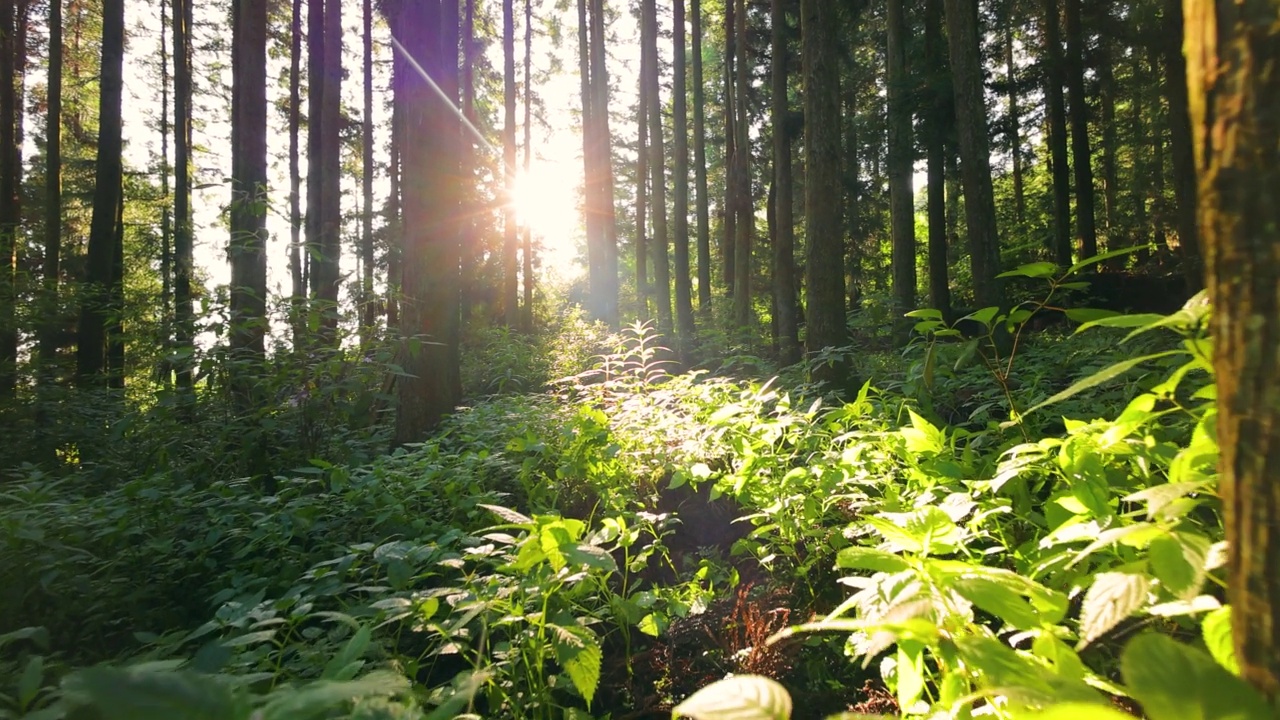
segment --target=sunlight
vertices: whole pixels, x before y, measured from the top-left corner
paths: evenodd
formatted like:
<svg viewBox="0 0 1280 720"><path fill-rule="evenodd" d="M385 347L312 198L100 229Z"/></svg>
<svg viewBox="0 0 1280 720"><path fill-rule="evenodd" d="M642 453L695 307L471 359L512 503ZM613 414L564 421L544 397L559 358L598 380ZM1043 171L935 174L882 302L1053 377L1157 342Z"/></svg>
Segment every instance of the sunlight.
<svg viewBox="0 0 1280 720"><path fill-rule="evenodd" d="M522 171L516 178L513 202L521 226L527 222L532 229L534 239L544 247L542 262L544 267L553 269L562 276L572 276L581 271L576 262L581 222L579 203L581 168L567 163L546 160L533 163L528 173Z"/></svg>

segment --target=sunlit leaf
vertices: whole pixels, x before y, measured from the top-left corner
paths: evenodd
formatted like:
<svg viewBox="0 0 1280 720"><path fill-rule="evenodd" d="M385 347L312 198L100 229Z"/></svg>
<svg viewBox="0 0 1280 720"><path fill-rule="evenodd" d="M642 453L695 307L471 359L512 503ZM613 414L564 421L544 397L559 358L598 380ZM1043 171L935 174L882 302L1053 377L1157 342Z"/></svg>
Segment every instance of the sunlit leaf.
<svg viewBox="0 0 1280 720"><path fill-rule="evenodd" d="M1151 720L1269 720L1274 718L1273 711L1259 693L1242 680L1229 672L1205 653L1161 634L1150 633L1137 636L1128 644L1121 658L1121 672L1127 687Z"/></svg>
<svg viewBox="0 0 1280 720"><path fill-rule="evenodd" d="M1098 574L1084 597L1080 623L1081 647L1101 637L1134 612L1146 604L1151 582L1145 575L1129 573L1108 572Z"/></svg>
<svg viewBox="0 0 1280 720"><path fill-rule="evenodd" d="M552 643L555 649L557 660L577 689L589 706L592 701L600 680L602 657L602 651L596 636L587 628L576 626L549 625L548 629L552 630Z"/></svg>
<svg viewBox="0 0 1280 720"><path fill-rule="evenodd" d="M672 709L672 718L686 717L695 720L789 720L792 712L791 698L785 688L775 681L761 676L744 675L722 679L700 690Z"/></svg>
<svg viewBox="0 0 1280 720"><path fill-rule="evenodd" d="M1231 619L1232 615L1230 606L1225 606L1210 613L1204 619L1201 628L1206 647L1216 662L1235 675L1239 675L1240 670L1234 647Z"/></svg>

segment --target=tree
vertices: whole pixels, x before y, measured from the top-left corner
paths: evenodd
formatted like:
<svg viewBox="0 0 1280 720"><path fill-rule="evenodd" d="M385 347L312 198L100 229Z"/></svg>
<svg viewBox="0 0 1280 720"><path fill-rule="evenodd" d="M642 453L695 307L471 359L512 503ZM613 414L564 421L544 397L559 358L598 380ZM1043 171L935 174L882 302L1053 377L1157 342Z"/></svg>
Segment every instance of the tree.
<svg viewBox="0 0 1280 720"><path fill-rule="evenodd" d="M310 0L308 20L308 195L306 221L310 291L322 315L325 334L330 342L336 341L335 327L340 274L341 244L341 166L340 147L342 45L341 0Z"/></svg>
<svg viewBox="0 0 1280 720"><path fill-rule="evenodd" d="M290 33L289 108L288 116L290 193L289 200L290 235L289 266L291 277L291 290L290 305L294 347L300 347L304 341L305 324L301 315L305 307L306 289L305 266L302 256L302 237L301 184L299 139L301 123L301 97L300 93L302 45L301 16L302 0L292 0Z"/></svg>
<svg viewBox="0 0 1280 720"><path fill-rule="evenodd" d="M124 0L103 0L102 64L99 97L99 128L92 216L86 261L85 288L82 296L77 353L77 374L82 385L88 387L101 384L106 369L107 324L110 318L110 304L114 286L123 280L113 274L115 247L118 236L116 227L122 190L122 110L124 35Z"/></svg>
<svg viewBox="0 0 1280 720"><path fill-rule="evenodd" d="M997 276L1000 271L999 242L990 167L990 156L976 13L971 4L960 0L947 0L944 4L952 73L966 218L975 298L979 306L1003 306L1005 301L1002 281Z"/></svg>
<svg viewBox="0 0 1280 720"><path fill-rule="evenodd" d="M1064 16L1067 52L1066 65L1066 82L1070 99L1069 112L1072 158L1072 166L1075 182L1077 229L1081 258L1096 256L1098 249L1095 215L1095 197L1091 159L1092 152L1089 134L1089 112L1084 83L1085 69L1083 45L1085 41L1081 18L1081 0L1064 0Z"/></svg>
<svg viewBox="0 0 1280 720"><path fill-rule="evenodd" d="M601 318L614 329L619 325L617 235L612 154L612 142L609 121L609 78L606 63L606 41L604 29L605 12L603 0L589 0L590 18L590 73L593 110L591 120L594 125L592 154L595 197L593 204L594 212L599 218L599 233L600 277L595 295Z"/></svg>
<svg viewBox="0 0 1280 720"><path fill-rule="evenodd" d="M693 84L693 141L695 188L695 211L697 219L698 294L700 311L705 314L711 311L711 270L710 229L708 203L709 197L707 176L705 142L705 91L702 60L703 30L702 23L701 0L691 0L690 8L691 22L691 44Z"/></svg>
<svg viewBox="0 0 1280 720"><path fill-rule="evenodd" d="M650 174L653 230L650 244L654 260L654 298L657 304L658 324L661 334L671 334L673 327L671 292L670 261L668 255L668 231L666 205L665 162L657 47L658 29L655 0L642 0L642 21L646 26L642 41L647 49L649 61L646 65L648 72L640 81L646 86L645 94L648 102L649 134L649 154L648 166Z"/></svg>
<svg viewBox="0 0 1280 720"><path fill-rule="evenodd" d="M362 214L360 252L362 275L360 298L361 338L366 346L375 334L373 330L376 320L376 304L374 300L374 269L375 261L373 227L373 189L376 172L374 161L373 80L373 0L364 0L362 11L362 32L363 42L362 67L363 92L362 123Z"/></svg>
<svg viewBox="0 0 1280 720"><path fill-rule="evenodd" d="M16 17L14 0L0 0L0 260L3 264L3 274L0 278L0 399L13 397L16 392L18 340L18 329L16 316L18 279L17 274L17 242L19 215L18 179L20 156L15 140L16 125L19 112L15 89Z"/></svg>
<svg viewBox="0 0 1280 720"><path fill-rule="evenodd" d="M805 213L807 246L806 275L808 289L806 349L811 356L826 348L843 346L847 340L844 304L843 250L841 234L840 189L841 159L840 147L839 88L836 6L828 0L801 0L802 61L804 84L805 154ZM815 380L837 381L846 369L833 365L815 367Z"/></svg>
<svg viewBox="0 0 1280 720"><path fill-rule="evenodd" d="M734 172L737 150L735 72L737 49L735 22L737 0L724 0L723 101L722 105L724 136L723 161L725 170L724 197L721 209L722 215L721 264L727 297L733 298L735 293L736 267L736 254L735 245L737 217L737 176Z"/></svg>
<svg viewBox="0 0 1280 720"><path fill-rule="evenodd" d="M948 271L948 243L946 199L946 130L952 115L952 93L945 41L942 31L943 15L942 0L926 0L924 23L925 63L928 73L929 86L926 95L929 104L923 118L923 130L925 135L928 179L927 194L929 293L930 306L948 318L952 315Z"/></svg>
<svg viewBox="0 0 1280 720"><path fill-rule="evenodd" d="M639 94L636 113L637 135L635 227L635 279L636 283L637 319L649 320L649 297L651 290L648 285L648 232L646 215L648 199L648 107L647 84L642 80L647 77L649 58L647 42L643 39L647 36L647 25L641 18L641 54Z"/></svg>
<svg viewBox="0 0 1280 720"><path fill-rule="evenodd" d="M909 338L910 323L903 315L914 308L917 280L916 267L915 217L912 178L914 162L914 144L912 136L912 121L911 92L906 50L908 27L902 0L888 0L887 7L888 174L889 179L892 259L892 285L895 307L895 340L904 345Z"/></svg>
<svg viewBox="0 0 1280 720"><path fill-rule="evenodd" d="M1014 48L1014 36L1016 0L1008 0L1006 4L1006 14L1004 25L1004 58L1006 73L1008 115L1007 132L1012 162L1012 174L1016 222L1020 228L1025 222L1026 209L1024 185L1024 171L1021 145L1020 110L1018 100L1018 89Z"/></svg>
<svg viewBox="0 0 1280 720"><path fill-rule="evenodd" d="M780 359L784 364L791 364L800 360L794 265L794 190L792 160L792 140L789 120L790 112L788 92L789 57L788 32L784 0L771 0L772 103L771 109L773 164L773 191L771 205L774 218L773 257L773 291Z"/></svg>
<svg viewBox="0 0 1280 720"><path fill-rule="evenodd" d="M748 328L753 320L752 273L752 247L754 240L755 221L750 172L751 148L747 107L750 83L748 75L750 70L747 60L747 19L746 0L736 0L736 32L735 88L734 92L736 117L734 122L735 150L729 168L734 188L733 201L725 210L737 213L734 243L734 295L733 312L734 324L741 329Z"/></svg>
<svg viewBox="0 0 1280 720"><path fill-rule="evenodd" d="M1052 251L1056 263L1064 268L1071 265L1071 242L1070 189L1066 113L1063 87L1065 83L1065 63L1061 39L1059 9L1057 0L1044 0L1043 9L1045 60L1045 90L1047 109L1048 138L1053 197L1053 230Z"/></svg>
<svg viewBox="0 0 1280 720"><path fill-rule="evenodd" d="M236 14L232 45L233 95L230 233L231 287L230 304L230 347L233 355L260 360L265 356L267 269L266 257L267 155L267 105L266 88L267 66L267 8L266 3L238 0L232 9Z"/></svg>
<svg viewBox="0 0 1280 720"><path fill-rule="evenodd" d="M1195 174L1195 163L1186 85L1182 81L1186 74L1183 52L1183 19L1178 0L1165 0L1164 15L1165 22L1164 43L1162 49L1166 79L1165 88L1169 105L1169 133L1179 246L1184 274L1190 289L1195 290L1203 286L1204 270L1195 210L1197 204Z"/></svg>
<svg viewBox="0 0 1280 720"><path fill-rule="evenodd" d="M677 331L680 355L686 363L690 361L695 329L693 316L688 217L689 212L687 99L684 0L673 0L673 87L672 94L673 116L673 239L675 268L674 273Z"/></svg>
<svg viewBox="0 0 1280 720"><path fill-rule="evenodd" d="M457 222L459 125L447 104L450 84L457 86L456 26L453 54L446 52L448 31L441 20L448 15L439 0L402 0L388 18L395 38L413 38L413 42L397 44L397 52L407 52L417 66L395 76L394 98L403 111L400 150L402 163L403 223L402 293L400 327L406 337L403 366L407 374L398 379L399 402L394 437L396 445L418 441L457 405L461 397L458 346L459 236ZM423 73L439 81L445 92L435 93Z"/></svg>
<svg viewBox="0 0 1280 720"><path fill-rule="evenodd" d="M502 134L503 142L503 175L508 201L504 206L503 225L502 265L503 269L502 299L503 317L508 326L515 327L518 322L518 297L519 293L517 224L514 197L516 189L516 95L514 40L514 15L513 0L503 0L503 77L504 121Z"/></svg>
<svg viewBox="0 0 1280 720"><path fill-rule="evenodd" d="M532 156L532 39L533 35L532 0L525 0L524 77L523 166L525 177L529 178ZM534 330L533 309L534 286L532 228L530 223L526 222L523 229L522 252L523 303L522 307L521 326L524 333L530 333Z"/></svg>
<svg viewBox="0 0 1280 720"><path fill-rule="evenodd" d="M61 147L63 51L62 28L62 0L49 0L49 48L47 78L47 95L45 169L44 225L45 239L42 273L46 315L39 338L39 357L44 370L41 377L46 377L56 358L58 347L57 333L60 326L58 304L61 268L62 212L62 164Z"/></svg>
<svg viewBox="0 0 1280 720"><path fill-rule="evenodd" d="M190 359L194 352L195 323L191 287L194 266L191 200L192 96L191 21L192 0L173 0L174 92L174 119L175 147L174 173L175 181L174 204L174 292L175 346L177 353L176 383L179 388L190 389L192 384L192 363Z"/></svg>
<svg viewBox="0 0 1280 720"><path fill-rule="evenodd" d="M1269 69L1280 63L1280 9L1273 3L1187 0L1184 5L1187 25L1186 62L1199 191L1198 222L1204 244L1209 294L1213 304L1214 359L1218 396L1217 437L1221 450L1219 491L1224 511L1228 550L1228 588L1235 652L1243 677L1272 699L1280 696L1280 573L1280 482L1280 387L1273 381L1280 366L1280 266L1275 253L1275 228L1280 226L1280 207L1273 192L1280 177L1280 76Z"/></svg>

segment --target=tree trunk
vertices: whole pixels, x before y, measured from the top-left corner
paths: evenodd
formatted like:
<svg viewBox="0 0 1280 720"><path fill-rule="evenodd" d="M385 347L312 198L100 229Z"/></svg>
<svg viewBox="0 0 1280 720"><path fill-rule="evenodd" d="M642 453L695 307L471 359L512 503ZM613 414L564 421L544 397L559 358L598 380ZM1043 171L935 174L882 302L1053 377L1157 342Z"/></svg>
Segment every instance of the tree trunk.
<svg viewBox="0 0 1280 720"><path fill-rule="evenodd" d="M945 9L955 100L955 105L971 264L976 300L979 306L1005 306L1003 283L997 276L1000 272L1000 252L989 159L988 132L978 34L972 6L962 0L945 0Z"/></svg>
<svg viewBox="0 0 1280 720"><path fill-rule="evenodd" d="M930 107L924 118L924 129L927 147L928 181L927 193L929 290L930 306L940 311L947 319L951 316L947 249L948 245L946 214L946 127L950 109L951 91L945 43L942 33L943 12L942 0L926 0L925 13L925 61L930 83L928 96Z"/></svg>
<svg viewBox="0 0 1280 720"><path fill-rule="evenodd" d="M1227 597L1231 605L1234 645L1242 676L1272 700L1280 696L1280 557L1280 417L1280 314L1280 264L1277 260L1275 230L1280 224L1280 207L1274 195L1280 175L1280 76L1271 70L1280 62L1280 10L1272 3L1245 3L1186 0L1188 81L1199 183L1199 227L1204 241L1209 293L1214 307L1213 324L1218 405L1218 441L1221 449L1219 493L1224 511L1228 546Z"/></svg>
<svg viewBox="0 0 1280 720"><path fill-rule="evenodd" d="M1004 30L1004 41L1008 111L1008 138L1012 163L1012 175L1016 223L1021 227L1025 222L1026 210L1021 143L1020 114L1018 100L1016 70L1014 59L1014 1L1010 0L1008 6L1009 11Z"/></svg>
<svg viewBox="0 0 1280 720"><path fill-rule="evenodd" d="M115 389L124 389L126 380L126 363L124 327L124 312L125 308L123 280L125 271L124 260L124 206L123 187L118 196L113 233L111 268L112 280L108 305L107 353L106 362L108 387Z"/></svg>
<svg viewBox="0 0 1280 720"><path fill-rule="evenodd" d="M1091 147L1088 122L1088 102L1085 94L1084 79L1085 70L1083 48L1085 39L1081 19L1081 0L1065 0L1064 11L1067 54L1066 82L1070 99L1069 114L1071 136L1072 166L1075 182L1077 226L1081 258L1090 258L1098 253L1097 235L1095 220L1095 196L1091 163Z"/></svg>
<svg viewBox="0 0 1280 720"><path fill-rule="evenodd" d="M92 215L86 262L86 284L82 298L77 355L77 372L81 384L87 388L104 384L106 333L113 285L121 280L112 276L113 249L121 190L122 170L122 111L124 32L124 0L104 0L101 74L99 98L99 128Z"/></svg>
<svg viewBox="0 0 1280 720"><path fill-rule="evenodd" d="M1044 0L1045 77L1047 106L1047 122L1049 129L1050 163L1053 197L1053 239L1051 248L1055 262L1064 269L1072 264L1070 185L1065 101L1063 91L1065 80L1065 63L1061 39L1059 9L1057 0Z"/></svg>
<svg viewBox="0 0 1280 720"><path fill-rule="evenodd" d="M710 230L708 205L709 199L705 146L705 91L702 60L703 34L701 0L691 0L690 8L691 20L691 43L693 86L693 142L697 228L698 284L699 311L704 314L710 314L712 299L711 278Z"/></svg>
<svg viewBox="0 0 1280 720"><path fill-rule="evenodd" d="M504 322L511 328L518 326L519 316L518 299L519 295L517 218L514 202L517 166L516 129L516 96L513 0L503 0L503 60L504 96L503 155L503 176L508 202L504 204L503 223L504 230L502 256L503 278L502 303Z"/></svg>
<svg viewBox="0 0 1280 720"><path fill-rule="evenodd" d="M483 250L478 239L477 220L479 202L474 192L468 192L463 199L465 207L462 215L463 233L460 255L460 317L464 323L470 318L476 299L477 270ZM475 77L474 68L476 51L475 32L475 0L464 0L462 27L462 56L461 85L463 118L473 127L479 127L475 109ZM463 154L462 167L471 168L475 167L476 145L472 137L466 136L460 148ZM397 187L394 177L392 187ZM397 111L393 107L393 118Z"/></svg>
<svg viewBox="0 0 1280 720"><path fill-rule="evenodd" d="M362 196L363 202L360 252L362 273L360 299L361 315L360 324L362 345L368 347L376 334L374 328L377 317L374 288L375 268L375 257L373 227L373 190L376 171L374 164L373 79L373 9L372 0L364 0L362 11L362 29L363 47L362 68L363 92L362 123Z"/></svg>
<svg viewBox="0 0 1280 720"><path fill-rule="evenodd" d="M591 78L593 105L599 111L592 114L592 120L595 125L593 162L596 194L595 211L599 218L600 230L601 272L598 299L602 319L613 329L619 326L617 236L611 138L609 123L609 85L606 61L606 41L604 33L604 0L589 0L591 41L590 45Z"/></svg>
<svg viewBox="0 0 1280 720"><path fill-rule="evenodd" d="M237 15L232 40L234 113L232 127L232 161L229 256L231 263L230 324L230 347L233 358L260 361L265 357L267 273L266 259L267 155L267 99L266 94L267 60L266 48L268 15L265 3L248 0L237 0L233 10ZM253 383L242 377L236 384L246 391ZM246 392L237 394L243 402L250 402Z"/></svg>
<svg viewBox="0 0 1280 720"><path fill-rule="evenodd" d="M1106 251L1115 250L1120 244L1117 211L1118 187L1118 175L1116 159L1118 143L1115 114L1116 94L1116 85L1114 76L1112 42L1103 37L1098 66L1100 120L1102 137L1100 158L1102 167L1104 212L1103 216ZM1106 9L1103 7L1104 21Z"/></svg>
<svg viewBox="0 0 1280 720"><path fill-rule="evenodd" d="M1183 19L1178 0L1165 0L1165 47L1164 52L1167 94L1169 106L1170 145L1179 246L1182 266L1189 290L1193 292L1204 286L1204 263L1201 255L1195 210L1197 203L1195 176L1195 161L1189 116L1187 87L1182 81L1186 74L1186 61L1183 55Z"/></svg>
<svg viewBox="0 0 1280 720"><path fill-rule="evenodd" d="M61 144L63 53L62 28L62 0L49 0L49 52L47 76L47 92L48 100L46 120L45 183L44 230L45 236L43 273L44 317L39 338L40 378L48 378L56 361L59 344L57 337L61 324L60 291L62 219L61 180L62 167Z"/></svg>
<svg viewBox="0 0 1280 720"><path fill-rule="evenodd" d="M844 304L843 245L841 236L840 187L841 163L839 101L839 58L837 28L837 7L829 0L801 0L802 58L804 82L805 148L805 204L807 248L806 271L808 298L806 305L806 350L811 356L826 348L843 346L847 342L846 319ZM813 371L814 380L839 381L847 369L838 364L816 366Z"/></svg>
<svg viewBox="0 0 1280 720"><path fill-rule="evenodd" d="M917 283L914 197L912 180L914 165L914 142L912 136L912 101L906 49L909 31L902 0L887 0L887 91L888 113L888 169L890 202L892 286L894 301L894 338L897 345L905 345L910 336L911 321L903 315L915 308Z"/></svg>
<svg viewBox="0 0 1280 720"><path fill-rule="evenodd" d="M749 94L749 73L751 67L747 60L747 18L746 0L736 0L738 6L735 14L736 22L735 107L736 117L734 129L736 133L735 150L731 171L734 177L736 219L735 236L734 324L739 328L746 329L753 323L752 252L755 230L754 202L750 172L751 150L747 101Z"/></svg>
<svg viewBox="0 0 1280 720"><path fill-rule="evenodd" d="M299 135L301 126L301 74L302 40L301 15L303 0L292 0L289 87L289 164L290 186L289 207L290 229L289 265L291 278L290 314L294 348L301 348L305 342L306 325L304 315L307 294L302 253L302 238L301 187Z"/></svg>
<svg viewBox="0 0 1280 720"><path fill-rule="evenodd" d="M648 25L644 40L649 48L649 72L641 81L645 83L648 103L649 129L649 163L653 228L651 243L654 260L654 293L657 309L659 332L667 336L673 331L673 315L671 295L670 263L668 255L668 230L666 206L665 167L665 153L662 121L657 46L658 29L655 0L642 0L642 19Z"/></svg>
<svg viewBox="0 0 1280 720"><path fill-rule="evenodd" d="M737 275L735 266L736 258L735 244L737 217L737 200L736 175L733 170L737 152L736 112L735 105L736 23L736 0L724 0L724 52L723 57L724 71L723 102L724 148L722 160L725 178L724 199L721 210L723 214L721 254L723 277L727 297L733 298L735 291L734 285Z"/></svg>
<svg viewBox="0 0 1280 720"><path fill-rule="evenodd" d="M794 275L794 241L792 144L788 120L790 113L788 89L789 53L784 0L771 0L772 103L771 116L773 139L773 178L770 204L773 220L773 287L774 319L780 360L785 366L798 362L800 358Z"/></svg>
<svg viewBox="0 0 1280 720"><path fill-rule="evenodd" d="M20 156L16 146L16 125L20 110L15 93L16 19L14 0L0 0L0 260L3 264L3 273L0 277L0 399L15 397L17 384L18 335L17 316L17 239L20 216L18 205L18 163Z"/></svg>
<svg viewBox="0 0 1280 720"><path fill-rule="evenodd" d="M318 299L324 275L321 239L321 216L320 207L323 201L321 171L321 159L323 152L322 135L323 79L325 71L324 0L307 0L308 6L307 39L307 141L306 156L308 160L306 213L305 218L305 247L304 257L307 264L307 274L309 297L313 300ZM308 312L315 312L316 308L309 303Z"/></svg>
<svg viewBox="0 0 1280 720"><path fill-rule="evenodd" d="M321 302L323 315L322 327L329 343L337 342L336 327L339 316L338 298L341 281L342 232L341 153L341 105L343 28L342 23L342 0L327 0L324 15L324 45L325 49L321 114L321 151L318 162L321 175L321 201L318 209L320 216L320 251L324 273L318 298Z"/></svg>
<svg viewBox="0 0 1280 720"><path fill-rule="evenodd" d="M673 189L673 231L676 314L679 355L685 364L691 363L695 329L693 312L688 217L689 211L687 97L684 0L672 0L673 18Z"/></svg>
<svg viewBox="0 0 1280 720"><path fill-rule="evenodd" d="M650 71L647 66L651 61L648 54L648 44L644 39L647 35L647 25L641 17L641 57L639 93L637 113L636 208L636 234L635 247L637 318L642 321L649 320L649 296L651 292L648 286L648 230L646 217L648 198L648 106L647 83L643 81Z"/></svg>
<svg viewBox="0 0 1280 720"><path fill-rule="evenodd" d="M192 0L173 0L174 92L174 182L174 295L175 345L177 354L176 383L179 388L189 390L192 385L192 374L195 327L191 288L193 269L193 241L191 199L191 168L192 126L191 122L192 92L191 24Z"/></svg>
<svg viewBox="0 0 1280 720"><path fill-rule="evenodd" d="M531 73L532 53L532 0L525 0L524 73L524 101L523 143L524 147L523 166L525 177L528 178L531 170L532 148L532 77ZM521 327L524 333L532 333L534 326L533 300L534 289L532 231L531 224L526 221L523 228L522 259L523 299L521 321Z"/></svg>
<svg viewBox="0 0 1280 720"><path fill-rule="evenodd" d="M459 123L449 107L416 72L404 72L395 77L395 101L404 111L401 132L404 255L402 288L401 327L407 339L403 362L407 375L397 378L399 401L394 438L395 445L421 441L461 399L458 347L458 314L459 236L455 217L458 212L458 165ZM414 40L403 45L431 78L438 78L446 94L457 89L457 52L445 53L445 38L452 34L456 47L456 26L451 34L441 20L450 16L438 0L404 0L389 20L395 37Z"/></svg>
<svg viewBox="0 0 1280 720"><path fill-rule="evenodd" d="M400 87L409 71L405 54L395 47L392 53L390 88L393 98L391 110L389 153L389 194L386 211L389 234L388 244L386 301L387 307L387 329L389 338L401 334L400 311L404 248L402 178L403 167L401 150L404 140L405 110L394 98L395 88ZM461 314L466 311L468 298L466 282L468 277L466 271L470 248L464 247L460 253L459 301Z"/></svg>

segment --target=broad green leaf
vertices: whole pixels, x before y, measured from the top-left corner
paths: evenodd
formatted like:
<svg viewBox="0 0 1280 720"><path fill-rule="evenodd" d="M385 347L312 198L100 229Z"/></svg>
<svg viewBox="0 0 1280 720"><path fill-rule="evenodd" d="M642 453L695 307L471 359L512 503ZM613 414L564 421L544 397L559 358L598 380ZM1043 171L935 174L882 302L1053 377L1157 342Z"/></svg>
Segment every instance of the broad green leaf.
<svg viewBox="0 0 1280 720"><path fill-rule="evenodd" d="M387 671L376 671L358 679L340 682L322 680L308 684L297 689L289 689L273 693L272 699L254 716L266 720L308 720L326 715L332 710L356 698L397 695L410 689L409 680L398 673Z"/></svg>
<svg viewBox="0 0 1280 720"><path fill-rule="evenodd" d="M911 708L923 694L925 688L926 678L924 672L924 644L915 640L903 640L898 643L897 660L897 699L900 708Z"/></svg>
<svg viewBox="0 0 1280 720"><path fill-rule="evenodd" d="M792 712L791 698L785 688L775 681L761 676L743 675L723 679L703 688L672 709L672 718L688 717L694 720L789 720Z"/></svg>
<svg viewBox="0 0 1280 720"><path fill-rule="evenodd" d="M240 719L248 717L248 700L219 678L188 672L156 672L135 668L96 667L77 672L67 677L61 685L72 704L92 706L103 720L214 720Z"/></svg>
<svg viewBox="0 0 1280 720"><path fill-rule="evenodd" d="M1204 652L1157 633L1147 633L1133 639L1122 654L1121 671L1125 683L1135 700L1139 701L1150 720L1273 720L1275 716L1268 704L1256 690L1218 664Z"/></svg>
<svg viewBox="0 0 1280 720"><path fill-rule="evenodd" d="M1022 265L1015 269L1003 272L996 276L999 278L1016 277L1041 278L1052 277L1058 273L1059 268L1056 264L1049 262L1037 262Z"/></svg>
<svg viewBox="0 0 1280 720"><path fill-rule="evenodd" d="M1094 321L1117 316L1119 314L1114 311L1102 309L1086 308L1068 308L1063 311L1067 318L1073 322L1086 323Z"/></svg>
<svg viewBox="0 0 1280 720"><path fill-rule="evenodd" d="M1041 623L1039 613L1017 592L1002 584L980 577L966 577L957 579L953 586L955 591L981 609L997 617L1016 629L1024 630L1038 627Z"/></svg>
<svg viewBox="0 0 1280 720"><path fill-rule="evenodd" d="M990 306L975 311L961 318L963 320L967 319L972 320L984 326L989 328L1001 308L994 306Z"/></svg>
<svg viewBox="0 0 1280 720"><path fill-rule="evenodd" d="M927 320L942 320L942 314L940 310L932 308L922 308L905 313L905 317Z"/></svg>
<svg viewBox="0 0 1280 720"><path fill-rule="evenodd" d="M562 666L575 687L590 706L599 683L601 673L602 651L595 634L585 627L573 626L549 625L558 663Z"/></svg>
<svg viewBox="0 0 1280 720"><path fill-rule="evenodd" d="M321 675L321 679L345 681L353 678L363 664L358 662L364 653L371 640L371 630L369 626L363 625L356 632L338 654L333 657L326 665Z"/></svg>
<svg viewBox="0 0 1280 720"><path fill-rule="evenodd" d="M1202 632L1205 643L1214 660L1233 674L1238 676L1240 672L1239 664L1236 658L1232 633L1231 616L1231 606L1225 606L1208 614L1202 624Z"/></svg>
<svg viewBox="0 0 1280 720"><path fill-rule="evenodd" d="M1070 267L1065 274L1069 276L1074 274L1085 268L1112 258L1124 256L1138 251L1141 247L1135 246L1112 250L1081 260Z"/></svg>
<svg viewBox="0 0 1280 720"><path fill-rule="evenodd" d="M1076 395L1083 391L1100 385L1122 375L1132 369L1152 360L1177 354L1176 350L1158 353L1129 359L1112 365L1074 383L1066 389L1054 395L1026 411L1025 415L1050 405L1060 402Z"/></svg>
<svg viewBox="0 0 1280 720"><path fill-rule="evenodd" d="M490 512L510 524L524 526L530 526L534 525L534 521L530 518L514 510L500 506L487 504L479 504L478 506Z"/></svg>
<svg viewBox="0 0 1280 720"><path fill-rule="evenodd" d="M906 560L899 555L885 551L866 547L853 546L838 551L836 563L837 567L844 569L862 569L880 572L897 572L907 569L909 565Z"/></svg>
<svg viewBox="0 0 1280 720"><path fill-rule="evenodd" d="M17 686L18 704L20 709L27 708L40 691L44 673L43 656L35 655L29 658L18 680Z"/></svg>
<svg viewBox="0 0 1280 720"><path fill-rule="evenodd" d="M1163 319L1164 315L1145 313L1147 314L1112 314L1095 318L1083 323L1075 332L1079 333L1094 327L1130 328L1145 328L1150 326L1154 323Z"/></svg>
<svg viewBox="0 0 1280 720"><path fill-rule="evenodd" d="M1085 595L1081 611L1080 628L1081 639L1078 649L1101 637L1147 602L1151 581L1144 575L1128 573L1109 572L1098 574Z"/></svg>
<svg viewBox="0 0 1280 720"><path fill-rule="evenodd" d="M453 693L431 712L427 714L423 720L449 720L459 717L459 713L468 706L475 695L491 678L491 674L486 671L465 671L455 678L453 684Z"/></svg>
<svg viewBox="0 0 1280 720"><path fill-rule="evenodd" d="M1154 539L1149 548L1151 568L1155 575L1172 594L1183 600L1189 600L1197 596L1207 574L1206 563L1211 541L1200 535L1188 532L1174 532Z"/></svg>
<svg viewBox="0 0 1280 720"><path fill-rule="evenodd" d="M1027 716L1027 720L1134 720L1134 716L1105 705L1088 703L1064 703L1053 706L1042 712Z"/></svg>

